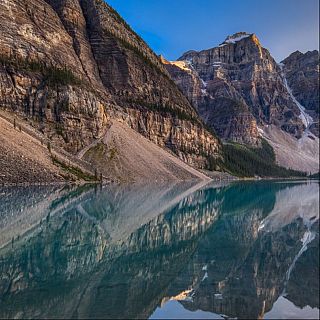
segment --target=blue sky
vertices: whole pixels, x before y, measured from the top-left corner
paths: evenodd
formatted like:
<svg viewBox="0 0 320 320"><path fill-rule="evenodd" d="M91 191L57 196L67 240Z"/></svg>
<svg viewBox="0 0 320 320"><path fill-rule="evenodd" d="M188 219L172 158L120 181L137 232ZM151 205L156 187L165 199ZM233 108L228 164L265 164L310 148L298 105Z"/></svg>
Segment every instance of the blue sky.
<svg viewBox="0 0 320 320"><path fill-rule="evenodd" d="M318 25L319 15L319 0L106 0L110 5L119 12L130 25L151 47L158 54L163 54L167 59L174 60L190 49L199 50L214 47L223 41L227 35L240 31L244 31L256 34L264 47L268 48L276 60L280 61L294 51L299 50L303 52L319 48L319 29Z"/></svg>

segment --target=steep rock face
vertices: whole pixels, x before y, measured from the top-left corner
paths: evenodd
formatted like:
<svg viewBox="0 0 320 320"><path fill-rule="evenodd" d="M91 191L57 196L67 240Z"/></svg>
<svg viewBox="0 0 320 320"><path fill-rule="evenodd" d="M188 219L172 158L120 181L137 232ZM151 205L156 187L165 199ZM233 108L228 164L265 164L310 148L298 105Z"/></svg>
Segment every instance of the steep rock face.
<svg viewBox="0 0 320 320"><path fill-rule="evenodd" d="M291 89L293 94L300 104L305 108L307 113L312 117L314 122L311 126L311 130L315 135L319 136L319 51L315 50L313 51L309 51L304 54L298 51L294 52L288 57L282 61L284 74L285 74L288 84Z"/></svg>
<svg viewBox="0 0 320 320"><path fill-rule="evenodd" d="M59 18L49 5L41 0L26 1L20 0L8 1L6 0L1 2L1 11L0 15L2 23L0 32L1 56L17 56L23 59L27 59L35 61L44 61L48 64L57 65L61 67L67 65L72 69L74 73L81 75L83 74L76 55L72 46L72 39L65 30Z"/></svg>
<svg viewBox="0 0 320 320"><path fill-rule="evenodd" d="M55 143L74 154L103 136L106 132L111 118L124 120L136 130L159 145L169 147L184 160L198 167L208 167L209 158L217 156L219 152L219 141L205 129L197 113L172 81L159 59L145 43L138 37L115 11L101 0L32 0L27 2L19 0L1 2L0 17L3 23L0 29L0 106L16 112L25 117ZM184 128L179 127L183 122Z"/></svg>
<svg viewBox="0 0 320 320"><path fill-rule="evenodd" d="M213 169L206 162L216 155L219 144L214 136L208 133L207 129L192 121L176 118L170 115L165 116L152 112L132 109L128 109L130 126L142 134L153 142L163 147L167 147L179 155L180 158L186 162L196 167Z"/></svg>
<svg viewBox="0 0 320 320"><path fill-rule="evenodd" d="M279 67L266 49L262 47L256 35L241 32L228 37L220 46L199 52L193 51L187 52L180 57L177 62L166 63L167 68L173 78L189 99L195 106L206 123L214 128L223 139L253 144L258 143L259 134L256 126L274 124L299 138L303 130L303 125L299 117L299 109L292 100L284 84ZM180 67L183 61L185 68ZM176 68L180 68L179 73Z"/></svg>
<svg viewBox="0 0 320 320"><path fill-rule="evenodd" d="M0 106L5 109L15 111L21 114L34 123L42 133L46 133L47 137L70 152L76 152L82 148L104 132L107 121L108 115L105 111L105 101L95 94L76 85L67 85L69 86L56 85L52 86L48 84L43 75L39 72L32 72L14 67L0 64Z"/></svg>
<svg viewBox="0 0 320 320"><path fill-rule="evenodd" d="M188 99L199 112L204 121L213 128L220 137L225 140L230 140L242 143L257 144L258 140L258 134L256 120L249 111L248 107L243 103L228 97L214 97L207 93L207 85L204 81L190 65L190 63L183 61L170 62L161 57L162 64L164 64L174 80L184 93Z"/></svg>
<svg viewBox="0 0 320 320"><path fill-rule="evenodd" d="M214 126L216 133L225 140L229 140L241 143L245 143L254 145L259 144L257 125L256 120L250 112L248 106L242 102L240 102L231 98L223 97L218 97L213 99L209 98L206 98L204 103L199 107L199 112L204 115L208 124L219 124ZM212 112L212 108L214 108L215 112Z"/></svg>
<svg viewBox="0 0 320 320"><path fill-rule="evenodd" d="M198 74L194 70L190 68L190 64L184 61L178 61L170 62L166 60L163 56L159 56L162 62L175 82L182 90L184 94L192 104L197 108L199 104L199 98L201 95L203 88L203 83Z"/></svg>

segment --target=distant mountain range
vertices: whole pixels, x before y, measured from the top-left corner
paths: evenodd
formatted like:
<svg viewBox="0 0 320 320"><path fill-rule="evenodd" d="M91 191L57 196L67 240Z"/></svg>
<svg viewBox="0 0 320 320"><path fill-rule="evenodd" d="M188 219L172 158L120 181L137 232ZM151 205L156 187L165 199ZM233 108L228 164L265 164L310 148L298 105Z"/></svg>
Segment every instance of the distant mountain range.
<svg viewBox="0 0 320 320"><path fill-rule="evenodd" d="M203 179L204 175L194 169L224 172L242 176L299 174L280 169L278 164L298 170L318 172L316 148L318 144L318 106L319 94L316 90L319 70L317 62L318 53L295 54L284 61L282 66L278 66L254 34L239 33L226 39L219 47L199 52L189 51L175 63L160 59L112 8L102 0L11 0L0 3L0 84L0 183L47 182L70 180L103 180L114 181ZM302 145L298 164L283 161L275 143L274 133L287 141L288 153L292 153L296 145ZM234 158L234 145L225 147L224 143L231 141L241 143L245 147L244 154L251 154L250 160ZM274 147L275 156L262 141L262 135ZM268 151L268 162L261 155ZM306 165L301 167L301 158Z"/></svg>
<svg viewBox="0 0 320 320"><path fill-rule="evenodd" d="M279 153L279 158L283 156L282 151L277 150L275 143L279 142L279 136L285 141L283 146L286 153L298 153L294 161L281 162L284 166L313 171L319 167L318 159L319 139L319 51L314 51L303 54L296 51L278 65L272 57L268 50L263 48L256 35L243 32L239 32L226 38L218 47L201 51L189 51L184 54L176 61L167 61L161 56L162 61L176 83L198 111L201 117L208 126L212 127L223 140L252 145L258 145L261 141L261 136L267 138ZM301 165L301 161L308 162L307 166Z"/></svg>

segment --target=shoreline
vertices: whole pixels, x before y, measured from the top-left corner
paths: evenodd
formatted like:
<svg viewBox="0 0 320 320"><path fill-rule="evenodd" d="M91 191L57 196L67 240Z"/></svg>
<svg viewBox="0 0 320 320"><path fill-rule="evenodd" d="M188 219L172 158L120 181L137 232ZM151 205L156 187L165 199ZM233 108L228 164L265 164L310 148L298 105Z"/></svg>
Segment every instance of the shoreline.
<svg viewBox="0 0 320 320"><path fill-rule="evenodd" d="M72 186L95 185L113 185L111 184L118 185L134 185L143 181L135 181L128 183L112 181L106 182L101 183L100 181L70 181L62 182L56 181L58 182L23 182L13 183L15 182L0 183L0 187L17 187L40 186ZM262 181L260 182L267 181L319 181L319 179L317 178L290 177L290 178L275 177L253 178L239 178L234 176L230 178L214 178L208 177L207 183L216 182L241 182ZM191 180L162 181L168 183L173 183L178 181L181 182L189 182L195 180L201 181L203 179L189 179ZM143 182L148 182L147 180ZM158 183L159 181L154 182Z"/></svg>

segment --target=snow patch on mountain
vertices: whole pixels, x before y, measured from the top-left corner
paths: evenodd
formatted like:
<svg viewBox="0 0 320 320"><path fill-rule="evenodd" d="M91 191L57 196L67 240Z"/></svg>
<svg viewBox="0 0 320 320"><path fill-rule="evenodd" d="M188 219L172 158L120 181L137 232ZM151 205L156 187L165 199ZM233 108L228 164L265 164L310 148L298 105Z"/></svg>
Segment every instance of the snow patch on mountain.
<svg viewBox="0 0 320 320"><path fill-rule="evenodd" d="M221 67L222 62L216 61L218 62L215 62L211 65L214 67Z"/></svg>
<svg viewBox="0 0 320 320"><path fill-rule="evenodd" d="M301 119L303 123L306 128L306 131L310 132L309 131L310 126L312 125L314 121L312 117L308 114L307 113L304 106L301 105L294 96L292 90L289 86L286 78L283 71L283 65L284 64L280 63L278 64L281 70L281 76L282 74L284 84L291 98L296 105L299 109L301 113L300 116Z"/></svg>
<svg viewBox="0 0 320 320"><path fill-rule="evenodd" d="M207 82L205 82L201 77L200 79L202 83L205 88L207 87Z"/></svg>
<svg viewBox="0 0 320 320"><path fill-rule="evenodd" d="M227 44L235 44L235 43L240 41L253 35L245 32L239 32L237 33L236 33L227 37L225 41L218 47L221 47Z"/></svg>

